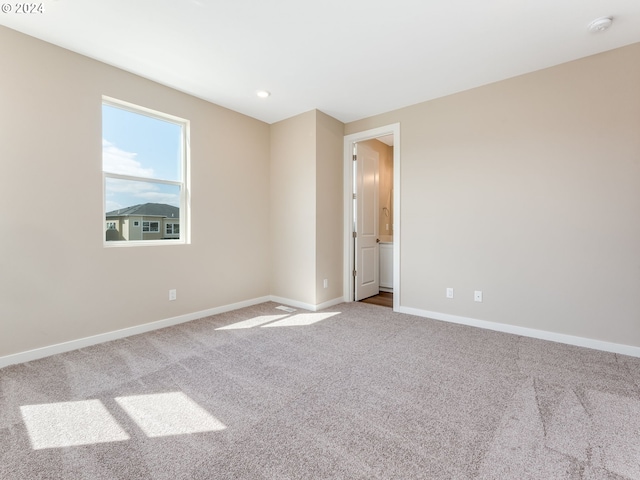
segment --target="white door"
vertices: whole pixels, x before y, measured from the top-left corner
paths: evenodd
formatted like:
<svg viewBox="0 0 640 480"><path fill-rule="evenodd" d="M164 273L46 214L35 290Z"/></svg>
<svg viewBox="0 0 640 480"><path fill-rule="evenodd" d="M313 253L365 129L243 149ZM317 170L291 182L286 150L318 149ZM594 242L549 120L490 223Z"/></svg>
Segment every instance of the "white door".
<svg viewBox="0 0 640 480"><path fill-rule="evenodd" d="M355 215L356 219L355 256L355 301L379 294L378 200L379 194L379 158L377 152L363 143L356 143L356 184Z"/></svg>

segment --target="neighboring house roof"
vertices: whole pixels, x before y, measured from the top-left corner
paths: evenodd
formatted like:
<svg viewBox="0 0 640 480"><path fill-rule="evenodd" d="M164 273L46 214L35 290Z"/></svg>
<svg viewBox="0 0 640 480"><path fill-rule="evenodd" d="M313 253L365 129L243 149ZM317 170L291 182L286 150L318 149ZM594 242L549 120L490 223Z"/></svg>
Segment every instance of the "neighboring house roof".
<svg viewBox="0 0 640 480"><path fill-rule="evenodd" d="M146 203L116 210L106 213L107 218L112 217L129 216L133 215L140 216L155 216L179 219L179 208L168 204L150 203Z"/></svg>

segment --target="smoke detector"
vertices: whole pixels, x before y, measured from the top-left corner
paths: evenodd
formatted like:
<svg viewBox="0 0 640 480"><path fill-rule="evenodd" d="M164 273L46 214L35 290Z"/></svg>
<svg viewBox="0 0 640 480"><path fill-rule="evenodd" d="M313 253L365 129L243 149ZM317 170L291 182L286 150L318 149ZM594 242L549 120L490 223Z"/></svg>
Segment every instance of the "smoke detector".
<svg viewBox="0 0 640 480"><path fill-rule="evenodd" d="M611 26L613 18L609 16L607 17L602 17L594 20L589 24L588 29L590 32L595 33L603 32Z"/></svg>

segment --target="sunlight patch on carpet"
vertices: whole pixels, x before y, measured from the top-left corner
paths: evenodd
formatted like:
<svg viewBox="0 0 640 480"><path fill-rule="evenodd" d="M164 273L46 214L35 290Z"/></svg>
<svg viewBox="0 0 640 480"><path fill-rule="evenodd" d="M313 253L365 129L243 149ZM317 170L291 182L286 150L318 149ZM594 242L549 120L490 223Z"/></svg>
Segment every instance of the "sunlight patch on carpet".
<svg viewBox="0 0 640 480"><path fill-rule="evenodd" d="M278 306L274 308L277 309L291 313L296 311L297 309L290 307L282 305Z"/></svg>
<svg viewBox="0 0 640 480"><path fill-rule="evenodd" d="M116 397L115 400L148 437L159 437L224 430L226 426L182 392L165 393L120 397Z"/></svg>
<svg viewBox="0 0 640 480"><path fill-rule="evenodd" d="M287 317L289 315L263 315L229 325L222 327L217 328L216 330L220 330L243 329L250 328L258 326Z"/></svg>
<svg viewBox="0 0 640 480"><path fill-rule="evenodd" d="M331 312L327 313L300 313L278 321L264 325L261 328L270 327L304 326L310 325L334 316L340 314L340 312Z"/></svg>
<svg viewBox="0 0 640 480"><path fill-rule="evenodd" d="M99 400L86 400L80 401L21 406L20 409L33 449L61 448L66 447L129 440L129 436L116 421Z"/></svg>

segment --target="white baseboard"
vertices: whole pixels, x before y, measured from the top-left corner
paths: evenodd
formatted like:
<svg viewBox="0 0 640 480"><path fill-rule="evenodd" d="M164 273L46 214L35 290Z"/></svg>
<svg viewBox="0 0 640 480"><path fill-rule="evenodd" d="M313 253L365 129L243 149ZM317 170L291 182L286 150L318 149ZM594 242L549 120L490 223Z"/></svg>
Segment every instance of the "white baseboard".
<svg viewBox="0 0 640 480"><path fill-rule="evenodd" d="M324 310L322 309L330 308L341 303L345 303L345 299L342 297L338 297L315 306L315 311Z"/></svg>
<svg viewBox="0 0 640 480"><path fill-rule="evenodd" d="M344 302L344 297L339 297L317 305L310 304L276 296L270 296L269 299L270 301L294 307L308 310L312 311L316 311L331 307Z"/></svg>
<svg viewBox="0 0 640 480"><path fill-rule="evenodd" d="M640 357L640 347L614 343L581 337L534 329L459 316L429 311L408 307L401 306L394 311L402 313L453 323L461 324L486 329L507 333L577 346L636 357Z"/></svg>
<svg viewBox="0 0 640 480"><path fill-rule="evenodd" d="M269 295L231 304L157 321L79 339L5 356L0 357L0 368L15 364L22 363L98 344L155 330L230 311L270 301Z"/></svg>
<svg viewBox="0 0 640 480"><path fill-rule="evenodd" d="M5 356L0 357L0 368L15 364L22 363L94 345L151 331L250 306L270 301L308 310L313 311L323 310L344 302L342 296L318 305L315 305L275 296L264 296L231 304L118 330ZM435 312L401 306L394 311L403 313L443 321L556 342L636 357L640 357L640 347L625 345L546 331Z"/></svg>

